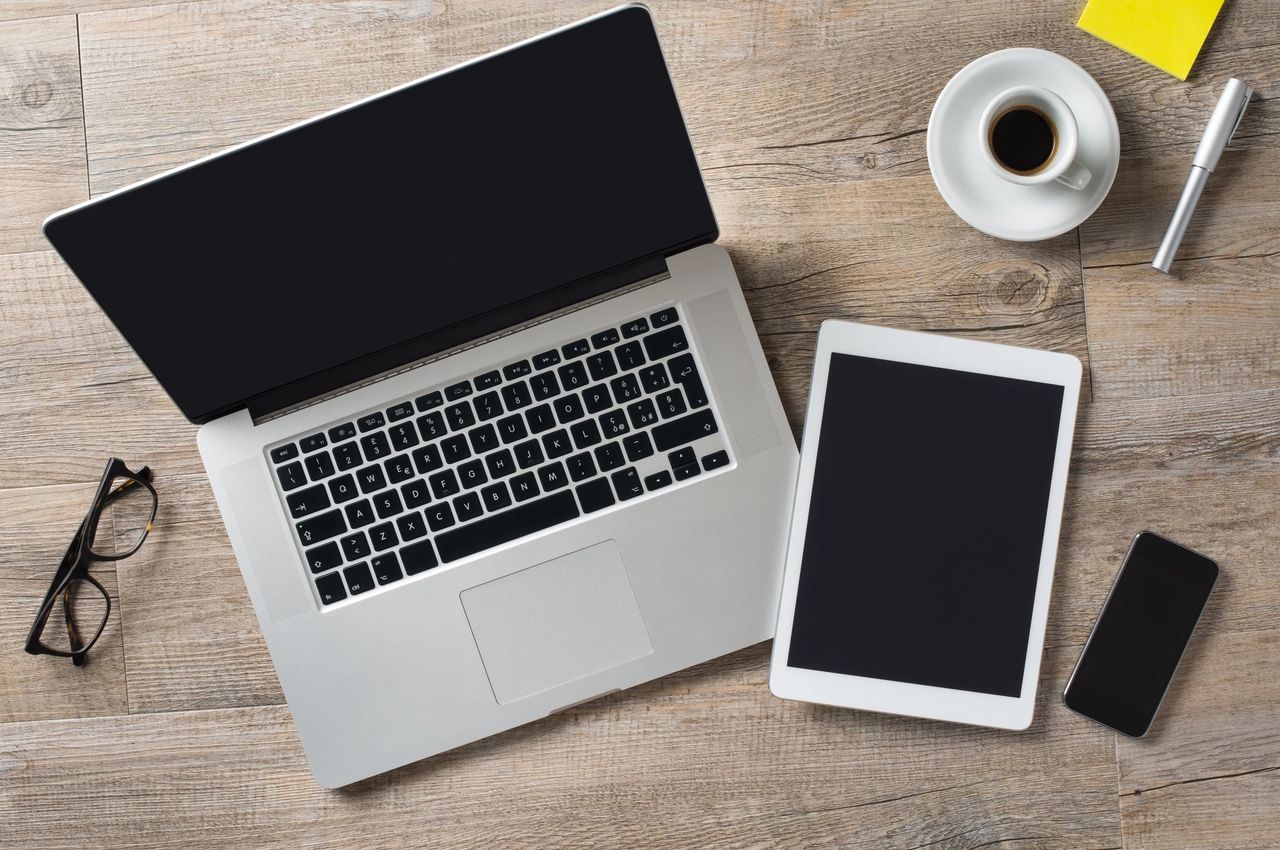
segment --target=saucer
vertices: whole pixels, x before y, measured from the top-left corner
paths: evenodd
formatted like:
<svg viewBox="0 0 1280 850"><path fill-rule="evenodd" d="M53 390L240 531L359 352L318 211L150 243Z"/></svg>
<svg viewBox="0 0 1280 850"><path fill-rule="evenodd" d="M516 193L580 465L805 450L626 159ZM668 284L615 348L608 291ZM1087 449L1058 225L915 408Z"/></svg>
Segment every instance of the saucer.
<svg viewBox="0 0 1280 850"><path fill-rule="evenodd" d="M1106 94L1085 70L1058 54L1035 48L1009 48L982 56L959 71L944 87L933 108L927 131L927 152L930 171L942 196L957 215L978 230L999 238L1017 241L1043 240L1070 231L1088 218L1104 200L1114 180L1119 165L1120 143L1117 119ZM1078 191L1056 182L1032 186L1019 186L1001 178L983 156L978 123L986 105L1001 92L1016 85L1039 85L1056 93L1070 106L1080 128L1077 160L1094 174L1088 186Z"/></svg>

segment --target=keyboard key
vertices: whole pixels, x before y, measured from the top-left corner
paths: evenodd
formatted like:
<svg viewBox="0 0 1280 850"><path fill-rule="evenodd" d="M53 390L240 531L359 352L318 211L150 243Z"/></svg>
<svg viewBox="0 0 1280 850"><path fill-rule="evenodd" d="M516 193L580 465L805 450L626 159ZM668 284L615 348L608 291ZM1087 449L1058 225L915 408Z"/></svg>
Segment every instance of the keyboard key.
<svg viewBox="0 0 1280 850"><path fill-rule="evenodd" d="M496 431L492 425L485 425L470 431L469 436L472 447L476 454L482 454L499 447L499 443Z"/></svg>
<svg viewBox="0 0 1280 850"><path fill-rule="evenodd" d="M613 402L607 388L603 383L591 387L581 393L586 410L591 414L595 414L610 407Z"/></svg>
<svg viewBox="0 0 1280 850"><path fill-rule="evenodd" d="M324 447L329 443L324 433L318 433L303 438L298 442L304 454L312 452Z"/></svg>
<svg viewBox="0 0 1280 850"><path fill-rule="evenodd" d="M687 408L679 390L672 389L658 395L656 399L658 409L664 419L673 417L687 412Z"/></svg>
<svg viewBox="0 0 1280 850"><path fill-rule="evenodd" d="M650 360L656 360L688 350L689 346L683 327L676 325L643 338L646 354Z"/></svg>
<svg viewBox="0 0 1280 850"><path fill-rule="evenodd" d="M601 433L595 421L588 419L584 421L574 423L570 428L570 432L573 438L575 447L579 449L585 449L602 441Z"/></svg>
<svg viewBox="0 0 1280 850"><path fill-rule="evenodd" d="M466 522L481 516L483 512L482 503L479 494L473 492L463 494L453 500L454 509L459 522Z"/></svg>
<svg viewBox="0 0 1280 850"><path fill-rule="evenodd" d="M403 512L403 505L396 490L390 489L378 494L373 499L373 503L377 513L380 518L388 518Z"/></svg>
<svg viewBox="0 0 1280 850"><path fill-rule="evenodd" d="M446 420L454 431L469 427L475 423L475 417L470 404L466 401L462 401L447 408L445 412Z"/></svg>
<svg viewBox="0 0 1280 850"><path fill-rule="evenodd" d="M305 461L308 474L312 481L318 481L333 475L335 471L333 461L328 452L324 451L318 454L308 456Z"/></svg>
<svg viewBox="0 0 1280 850"><path fill-rule="evenodd" d="M405 505L409 508L417 508L430 501L431 497L427 483L424 479L419 479L403 486L401 491Z"/></svg>
<svg viewBox="0 0 1280 850"><path fill-rule="evenodd" d="M668 387L670 382L665 367L659 363L642 369L639 371L640 380L646 392L655 393Z"/></svg>
<svg viewBox="0 0 1280 850"><path fill-rule="evenodd" d="M399 553L406 575L414 575L435 567L438 563L430 541L425 541L404 547Z"/></svg>
<svg viewBox="0 0 1280 850"><path fill-rule="evenodd" d="M419 538L427 534L427 526L422 514L416 510L398 517L395 522L403 541L408 542Z"/></svg>
<svg viewBox="0 0 1280 850"><path fill-rule="evenodd" d="M371 569L378 583L384 585L397 581L403 577L398 559L394 553L390 552L374 557L370 562Z"/></svg>
<svg viewBox="0 0 1280 850"><path fill-rule="evenodd" d="M641 460L654 454L654 450L648 434L642 432L623 438L623 444L628 458L632 463Z"/></svg>
<svg viewBox="0 0 1280 850"><path fill-rule="evenodd" d="M516 502L522 502L539 494L539 489L537 485L537 478L534 472L525 472L510 479L511 492Z"/></svg>
<svg viewBox="0 0 1280 850"><path fill-rule="evenodd" d="M335 444L352 438L356 436L357 432L354 422L347 422L329 429L328 434L330 441Z"/></svg>
<svg viewBox="0 0 1280 850"><path fill-rule="evenodd" d="M678 450L669 454L668 459L673 469L693 463L697 460L695 452L692 448L687 447Z"/></svg>
<svg viewBox="0 0 1280 850"><path fill-rule="evenodd" d="M560 356L557 351L551 350L535 356L534 355L533 362L534 367L539 370L547 368L560 362Z"/></svg>
<svg viewBox="0 0 1280 850"><path fill-rule="evenodd" d="M626 323L622 327L622 335L626 338L631 338L647 332L649 329L649 323L643 318L638 318Z"/></svg>
<svg viewBox="0 0 1280 850"><path fill-rule="evenodd" d="M593 380L602 381L616 374L618 370L617 366L611 353L607 350L594 353L586 359L588 370Z"/></svg>
<svg viewBox="0 0 1280 850"><path fill-rule="evenodd" d="M375 585L367 563L362 562L343 569L343 573L352 596L371 590Z"/></svg>
<svg viewBox="0 0 1280 850"><path fill-rule="evenodd" d="M572 446L567 431L561 429L543 436L542 439L546 452L547 457L551 459L557 458L566 455L572 451Z"/></svg>
<svg viewBox="0 0 1280 850"><path fill-rule="evenodd" d="M320 573L338 566L342 563L342 556L336 540L311 549L306 552L306 558L312 573Z"/></svg>
<svg viewBox="0 0 1280 850"><path fill-rule="evenodd" d="M353 529L368 525L375 520L373 509L369 501L364 499L346 506L344 510L346 514L348 522Z"/></svg>
<svg viewBox="0 0 1280 850"><path fill-rule="evenodd" d="M395 449L404 450L411 448L419 443L418 433L413 424L405 422L394 426L388 432L391 444Z"/></svg>
<svg viewBox="0 0 1280 850"><path fill-rule="evenodd" d="M444 561L453 561L573 519L580 515L572 494L566 490L547 497L529 501L499 515L485 518L439 535L436 541Z"/></svg>
<svg viewBox="0 0 1280 850"><path fill-rule="evenodd" d="M380 428L385 425L385 418L381 412L376 412L362 417L357 421L361 432L366 432Z"/></svg>
<svg viewBox="0 0 1280 850"><path fill-rule="evenodd" d="M674 476L676 481L683 481L696 476L700 474L701 470L697 463L695 462L675 467L674 470Z"/></svg>
<svg viewBox="0 0 1280 850"><path fill-rule="evenodd" d="M576 491L584 513L592 513L615 504L615 499L607 479L600 478L577 487Z"/></svg>
<svg viewBox="0 0 1280 850"><path fill-rule="evenodd" d="M499 481L484 488L481 492L482 500L488 510L492 512L511 505L511 497L505 484Z"/></svg>
<svg viewBox="0 0 1280 850"><path fill-rule="evenodd" d="M596 474L596 468L590 453L584 452L567 458L566 464L571 479L576 482L581 481Z"/></svg>
<svg viewBox="0 0 1280 850"><path fill-rule="evenodd" d="M489 477L485 474L485 467L480 458L458 466L457 472L462 485L465 489L472 489L487 482Z"/></svg>
<svg viewBox="0 0 1280 850"><path fill-rule="evenodd" d="M665 422L655 427L651 433L659 451L666 451L692 442L697 439L718 432L718 427L714 417L710 410L705 410Z"/></svg>
<svg viewBox="0 0 1280 850"><path fill-rule="evenodd" d="M338 469L345 471L359 466L363 461L358 445L355 443L348 443L334 448L333 453Z"/></svg>
<svg viewBox="0 0 1280 850"><path fill-rule="evenodd" d="M383 489L387 483L381 467L375 465L371 465L362 469L356 474L356 478L360 486L361 492L367 494Z"/></svg>
<svg viewBox="0 0 1280 850"><path fill-rule="evenodd" d="M315 580L322 604L329 605L347 598L347 594L340 573L335 572Z"/></svg>
<svg viewBox="0 0 1280 850"><path fill-rule="evenodd" d="M565 359L570 359L584 355L590 352L590 345L586 339L581 339L562 346L562 351Z"/></svg>
<svg viewBox="0 0 1280 850"><path fill-rule="evenodd" d="M403 454L383 462L389 484L399 484L414 476L414 470L408 455Z"/></svg>
<svg viewBox="0 0 1280 850"><path fill-rule="evenodd" d="M614 442L598 447L594 451L595 457L601 471L605 472L622 466L625 462L624 454L619 443Z"/></svg>
<svg viewBox="0 0 1280 850"><path fill-rule="evenodd" d="M644 481L645 489L651 492L670 485L673 480L670 472L663 470L645 477Z"/></svg>
<svg viewBox="0 0 1280 850"><path fill-rule="evenodd" d="M565 424L581 418L586 415L578 395L574 394L562 397L556 400L553 405L560 423Z"/></svg>
<svg viewBox="0 0 1280 850"><path fill-rule="evenodd" d="M563 466L559 461L538 469L538 476L544 491L549 492L569 484L568 476Z"/></svg>
<svg viewBox="0 0 1280 850"><path fill-rule="evenodd" d="M544 404L533 408L526 412L526 418L528 422L530 432L536 434L554 427L556 423L550 405Z"/></svg>
<svg viewBox="0 0 1280 850"><path fill-rule="evenodd" d="M398 544L399 540L392 522L386 522L370 528L368 533L370 541L375 551L384 551Z"/></svg>
<svg viewBox="0 0 1280 850"><path fill-rule="evenodd" d="M619 367L624 371L637 368L645 364L646 360L642 352L641 342L634 341L618 347L615 351Z"/></svg>
<svg viewBox="0 0 1280 850"><path fill-rule="evenodd" d="M503 387L501 393L507 410L512 411L518 410L532 403L528 385L521 381Z"/></svg>
<svg viewBox="0 0 1280 850"><path fill-rule="evenodd" d="M544 401L559 394L561 390L554 372L544 372L530 378L529 383L534 399L538 401Z"/></svg>
<svg viewBox="0 0 1280 850"><path fill-rule="evenodd" d="M386 434L377 431L362 438L360 442L365 456L370 461L380 459L390 454L390 446Z"/></svg>
<svg viewBox="0 0 1280 850"><path fill-rule="evenodd" d="M440 531L455 524L455 519L449 504L445 502L440 502L425 509L425 514L428 525L432 531Z"/></svg>
<svg viewBox="0 0 1280 850"><path fill-rule="evenodd" d="M573 362L560 367L558 371L563 388L567 391L579 389L585 387L588 382L587 370L581 362Z"/></svg>
<svg viewBox="0 0 1280 850"><path fill-rule="evenodd" d="M298 535L303 545L307 546L327 540L345 532L348 528L343 521L341 511L334 510L327 513L321 514L295 524Z"/></svg>
<svg viewBox="0 0 1280 850"><path fill-rule="evenodd" d="M672 359L668 364L673 381L683 387L690 407L696 409L707 405L708 401L703 384L691 354L685 354Z"/></svg>
<svg viewBox="0 0 1280 850"><path fill-rule="evenodd" d="M414 412L414 408L411 402L405 401L386 409L386 416L389 421L394 422L413 416Z"/></svg>
<svg viewBox="0 0 1280 850"><path fill-rule="evenodd" d="M306 484L306 478L301 463L293 462L281 467L276 470L276 474L283 490L288 491Z"/></svg>
<svg viewBox="0 0 1280 850"><path fill-rule="evenodd" d="M545 458L540 443L535 439L518 444L513 449L516 460L522 470L544 463Z"/></svg>
<svg viewBox="0 0 1280 850"><path fill-rule="evenodd" d="M616 401L621 404L633 401L642 395L639 383L634 375L628 374L614 379L609 383Z"/></svg>
<svg viewBox="0 0 1280 850"><path fill-rule="evenodd" d="M508 444L524 438L528 433L522 417L518 415L502 418L497 424L497 430L503 443Z"/></svg>
<svg viewBox="0 0 1280 850"><path fill-rule="evenodd" d="M358 494L356 483L351 475L341 475L343 476L329 480L328 487L334 503L342 503L355 498Z"/></svg>
<svg viewBox="0 0 1280 850"><path fill-rule="evenodd" d="M502 414L504 410L499 399L499 392L493 391L478 395L474 401L475 412L480 421L488 421Z"/></svg>
<svg viewBox="0 0 1280 850"><path fill-rule="evenodd" d="M615 344L620 341L620 336L617 330L611 328L593 335L591 339L592 346L597 349L604 348Z"/></svg>
<svg viewBox="0 0 1280 850"><path fill-rule="evenodd" d="M655 328L666 326L678 321L679 317L675 307L670 307L651 315L650 320Z"/></svg>
<svg viewBox="0 0 1280 850"><path fill-rule="evenodd" d="M443 499L457 494L461 489L453 469L446 469L441 472L429 476L428 481L436 499Z"/></svg>
<svg viewBox="0 0 1280 850"><path fill-rule="evenodd" d="M305 489L297 491L287 497L287 503L292 517L297 519L330 507L330 500L323 485L316 485Z"/></svg>
<svg viewBox="0 0 1280 850"><path fill-rule="evenodd" d="M447 462L454 464L458 463L470 457L471 453L469 443L464 435L456 435L441 442L442 453Z"/></svg>
<svg viewBox="0 0 1280 850"><path fill-rule="evenodd" d="M654 424L658 419L658 414L651 400L644 399L628 406L627 411L631 422L634 428L639 429Z"/></svg>
<svg viewBox="0 0 1280 850"><path fill-rule="evenodd" d="M604 435L607 438L612 438L620 436L630 431L630 427L627 422L624 412L620 410L614 410L605 414L599 418L600 425Z"/></svg>
<svg viewBox="0 0 1280 850"><path fill-rule="evenodd" d="M417 424L423 440L429 441L435 439L444 435L447 431L442 413L437 411L418 418Z"/></svg>
<svg viewBox="0 0 1280 850"><path fill-rule="evenodd" d="M710 471L728 465L729 459L727 452L723 450L702 457L702 465L705 470Z"/></svg>
<svg viewBox="0 0 1280 850"><path fill-rule="evenodd" d="M435 391L420 396L415 399L415 403L416 409L420 412L424 412L443 405L444 400L441 392Z"/></svg>
<svg viewBox="0 0 1280 850"><path fill-rule="evenodd" d="M273 462L278 464L297 457L299 453L298 448L296 444L291 443L271 450L270 455Z"/></svg>
<svg viewBox="0 0 1280 850"><path fill-rule="evenodd" d="M469 381L461 381L445 388L444 392L444 396L447 401L456 401L465 397L471 394L473 390Z"/></svg>
<svg viewBox="0 0 1280 850"><path fill-rule="evenodd" d="M485 459L491 478L498 479L515 472L517 468L509 450L503 450L489 454Z"/></svg>
<svg viewBox="0 0 1280 850"><path fill-rule="evenodd" d="M500 374L497 370L492 370L479 376L474 379L475 386L478 390L482 389L486 389L497 386L502 382L502 378Z"/></svg>
<svg viewBox="0 0 1280 850"><path fill-rule="evenodd" d="M425 474L439 468L444 464L438 445L432 444L415 450L412 454L415 466L419 474Z"/></svg>
<svg viewBox="0 0 1280 850"><path fill-rule="evenodd" d="M621 501L626 501L639 496L644 492L642 483L634 466L613 473L611 477L614 487Z"/></svg>
<svg viewBox="0 0 1280 850"><path fill-rule="evenodd" d="M511 380L528 375L532 372L532 368L528 360L523 360L508 365L503 368L503 375L507 380Z"/></svg>

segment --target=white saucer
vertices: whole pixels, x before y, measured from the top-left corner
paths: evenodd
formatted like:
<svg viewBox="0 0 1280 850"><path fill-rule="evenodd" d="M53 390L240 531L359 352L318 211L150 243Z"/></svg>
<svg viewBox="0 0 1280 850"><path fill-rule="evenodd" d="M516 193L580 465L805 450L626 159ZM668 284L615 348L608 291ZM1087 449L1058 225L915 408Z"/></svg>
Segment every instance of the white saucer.
<svg viewBox="0 0 1280 850"><path fill-rule="evenodd" d="M956 214L977 229L999 238L1018 241L1042 240L1065 233L1086 220L1104 200L1114 180L1119 165L1120 143L1117 119L1106 94L1086 71L1058 54L1035 48L1012 48L990 53L968 64L949 81L936 100L927 129L927 152L930 170L939 191ZM978 123L985 107L997 94L1016 85L1040 85L1062 96L1076 116L1080 135L1078 160L1094 173L1088 187L1078 191L1056 182L1033 186L1019 186L1001 178L983 157Z"/></svg>

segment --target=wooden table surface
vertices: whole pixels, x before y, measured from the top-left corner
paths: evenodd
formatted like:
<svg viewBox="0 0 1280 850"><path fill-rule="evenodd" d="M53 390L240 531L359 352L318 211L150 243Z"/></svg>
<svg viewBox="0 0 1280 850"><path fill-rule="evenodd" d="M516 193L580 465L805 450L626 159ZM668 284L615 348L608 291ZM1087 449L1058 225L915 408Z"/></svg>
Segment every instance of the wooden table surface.
<svg viewBox="0 0 1280 850"><path fill-rule="evenodd" d="M1280 7L1271 0L1230 1L1185 84L1074 28L1083 0L855 0L845 3L653 2L654 13L711 194L793 426L799 429L818 322L836 316L1072 352L1087 368L1035 721L1029 732L1008 733L782 702L767 693L767 643L333 793L310 777L195 449L195 433L39 235L45 214L259 134L606 8L610 0L523 2L209 0L179 4L126 0L0 0L0 671L0 847L445 847L535 846L957 848L1256 848L1280 846L1280 174ZM931 104L949 76L980 54L1016 44L1048 48L1079 62L1108 92L1119 118L1124 157L1109 199L1080 230L1035 245L1000 242L970 229L945 206L928 175L924 135ZM1132 534L1150 527L1219 559L1224 574L1151 736L1131 741L1066 711L1058 696ZM26 629L109 453L155 469L160 523L138 557L95 569L116 604L88 667L20 651ZM1230 75L1254 82L1258 96L1207 190L1171 278L1148 268L1214 99Z"/></svg>

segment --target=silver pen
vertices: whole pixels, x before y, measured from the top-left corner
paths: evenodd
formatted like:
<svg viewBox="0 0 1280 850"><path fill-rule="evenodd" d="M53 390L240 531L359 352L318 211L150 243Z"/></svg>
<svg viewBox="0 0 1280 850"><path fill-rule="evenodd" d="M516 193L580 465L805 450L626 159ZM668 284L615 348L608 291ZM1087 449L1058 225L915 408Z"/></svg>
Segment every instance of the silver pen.
<svg viewBox="0 0 1280 850"><path fill-rule="evenodd" d="M1209 175L1213 172L1222 153L1229 143L1240 123L1252 94L1251 88L1239 79L1232 78L1228 82L1214 109L1194 157L1191 172L1152 264L1159 272L1168 273Z"/></svg>

